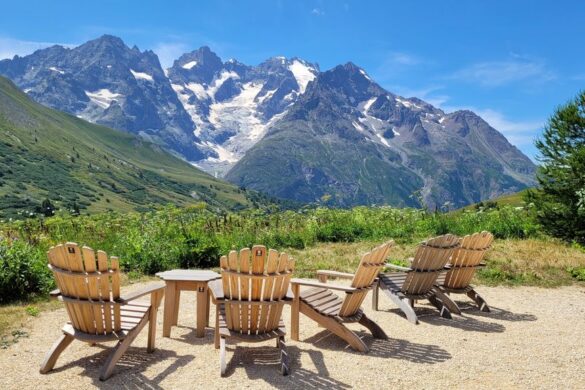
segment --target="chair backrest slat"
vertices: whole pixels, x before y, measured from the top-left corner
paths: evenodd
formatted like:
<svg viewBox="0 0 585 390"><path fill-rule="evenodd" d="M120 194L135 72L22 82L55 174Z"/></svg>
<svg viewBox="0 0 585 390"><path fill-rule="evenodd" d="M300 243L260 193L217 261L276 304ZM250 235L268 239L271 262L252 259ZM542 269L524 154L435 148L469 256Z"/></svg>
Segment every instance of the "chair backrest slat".
<svg viewBox="0 0 585 390"><path fill-rule="evenodd" d="M257 245L251 249L245 248L238 253L232 250L227 257L220 258L220 266L222 270L222 283L224 287L224 295L227 301L225 305L226 311L226 324L229 329L246 334L260 334L272 331L278 328L284 302L294 267L294 260L284 253L280 254L274 250L267 250L265 246Z"/></svg>
<svg viewBox="0 0 585 390"><path fill-rule="evenodd" d="M104 318L105 332L110 334L113 330L112 313L112 305L106 303L112 300L110 280L109 281L109 277L104 274L109 271L108 262L108 257L106 252L99 250L97 253L98 265L98 269L101 273L100 279L100 292L101 300L104 304L102 309Z"/></svg>
<svg viewBox="0 0 585 390"><path fill-rule="evenodd" d="M483 230L482 232L466 236L460 239L460 245L453 253L450 263L452 268L445 277L444 286L453 289L458 289L467 287L471 282L476 270L476 266L480 264L484 258L487 251L490 248L494 238L492 234Z"/></svg>
<svg viewBox="0 0 585 390"><path fill-rule="evenodd" d="M427 293L432 288L438 277L440 271L443 271L455 249L459 245L459 241L458 237L450 234L446 234L428 240L420 244L416 251L415 256L411 264L412 271L407 274L405 281L402 287L402 292L415 295Z"/></svg>
<svg viewBox="0 0 585 390"><path fill-rule="evenodd" d="M49 264L61 293L64 298L66 308L73 327L78 330L90 334L107 334L121 329L120 308L117 302L120 293L119 266L117 258L111 257L111 267L108 267L108 258L106 253L98 250L97 257L93 249L86 247L80 248L76 243L67 243L54 246L48 252ZM112 322L112 312L114 318Z"/></svg>
<svg viewBox="0 0 585 390"><path fill-rule="evenodd" d="M97 271L96 264L96 259L94 251L90 247L84 246L82 249L84 266L87 273L94 273ZM96 329L96 333L100 334L104 332L104 326L101 307L93 304L91 308ZM87 279L89 294L89 298L93 301L99 301L100 297L99 290L99 278L93 278L91 277Z"/></svg>
<svg viewBox="0 0 585 390"><path fill-rule="evenodd" d="M347 293L339 311L339 316L345 317L355 315L360 308L369 290L377 276L384 266L391 248L394 244L394 241L390 241L379 246L362 256L360 263L352 280L351 286L360 290L351 293Z"/></svg>

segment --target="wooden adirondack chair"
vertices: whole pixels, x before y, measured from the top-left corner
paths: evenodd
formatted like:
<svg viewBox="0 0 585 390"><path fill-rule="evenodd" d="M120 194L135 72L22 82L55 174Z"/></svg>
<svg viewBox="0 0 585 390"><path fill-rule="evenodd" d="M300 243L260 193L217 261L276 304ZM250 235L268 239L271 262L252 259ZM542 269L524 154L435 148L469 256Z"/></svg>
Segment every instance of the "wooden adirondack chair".
<svg viewBox="0 0 585 390"><path fill-rule="evenodd" d="M409 321L418 324L418 319L414 310L414 300L428 299L440 312L440 316L451 319L450 309L457 311L458 309L455 303L451 301L449 297L434 286L439 275L447 271L446 266L454 250L459 244L459 238L453 235L447 234L426 241L420 244L412 261L410 267L403 267L392 264L386 264L386 266L403 272L395 272L381 273L373 295L372 305L374 310L378 310L378 303L379 289L383 290L386 294L405 314Z"/></svg>
<svg viewBox="0 0 585 390"><path fill-rule="evenodd" d="M97 262L94 250L85 246L81 248L75 243L54 246L48 251L49 267L53 273L59 290L51 294L64 302L70 321L62 329L63 334L48 352L40 370L43 375L52 370L58 358L74 339L92 344L113 341L118 341L101 370L100 380L105 380L110 377L116 363L125 352L144 326L149 323L147 352L153 352L155 343L156 320L157 310L164 293L164 284L158 283L143 290L124 297L120 296L119 262L117 257L111 257L109 267L107 254L102 251L97 251ZM150 303L133 302L134 300L150 293Z"/></svg>
<svg viewBox="0 0 585 390"><path fill-rule="evenodd" d="M291 325L292 340L299 340L299 313L302 313L346 341L352 348L361 352L368 352L368 347L358 336L343 324L358 322L370 330L374 338L387 339L385 332L362 311L361 306L368 292L375 283L378 274L384 265L389 252L394 243L390 241L363 255L357 270L355 274L330 271L318 271L320 282L315 282L297 279L291 281L294 298L291 312L292 316ZM351 286L346 286L326 283L328 276L351 279ZM331 290L341 291L345 293L344 299L340 297ZM300 292L300 286L307 286L312 288Z"/></svg>
<svg viewBox="0 0 585 390"><path fill-rule="evenodd" d="M482 261L487 251L490 247L493 241L493 236L490 232L483 231L483 232L465 236L460 241L460 246L454 250L450 263L450 270L444 275L444 279L440 276L438 282L441 289L448 293L461 294L465 294L477 304L481 311L488 312L490 311L489 307L483 298L478 294L470 283L477 269L486 265Z"/></svg>
<svg viewBox="0 0 585 390"><path fill-rule="evenodd" d="M215 347L220 349L220 372L223 377L227 369L226 358L226 340L234 340L248 342L260 342L272 339L277 339L277 346L281 352L281 363L280 370L283 375L289 375L289 365L285 341L286 329L282 318L282 314L294 266L294 260L284 253L280 253L271 249L267 251L266 246L256 245L251 249L245 248L238 252L232 251L226 256L220 257L221 279L210 282L209 286L216 309Z"/></svg>

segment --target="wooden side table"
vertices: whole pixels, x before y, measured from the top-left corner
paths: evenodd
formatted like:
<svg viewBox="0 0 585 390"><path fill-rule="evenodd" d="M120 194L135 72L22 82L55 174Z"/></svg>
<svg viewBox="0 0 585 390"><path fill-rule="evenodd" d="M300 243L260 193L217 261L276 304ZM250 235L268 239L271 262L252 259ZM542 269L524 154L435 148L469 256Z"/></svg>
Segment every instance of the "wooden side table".
<svg viewBox="0 0 585 390"><path fill-rule="evenodd" d="M209 305L210 295L208 289L208 282L222 277L213 271L203 270L171 270L155 274L166 282L165 294L164 313L163 326L163 337L170 337L171 329L173 325L177 326L179 309L180 293L182 290L187 291L195 291L197 295L196 325L196 337L204 337L205 332L205 328L209 323Z"/></svg>

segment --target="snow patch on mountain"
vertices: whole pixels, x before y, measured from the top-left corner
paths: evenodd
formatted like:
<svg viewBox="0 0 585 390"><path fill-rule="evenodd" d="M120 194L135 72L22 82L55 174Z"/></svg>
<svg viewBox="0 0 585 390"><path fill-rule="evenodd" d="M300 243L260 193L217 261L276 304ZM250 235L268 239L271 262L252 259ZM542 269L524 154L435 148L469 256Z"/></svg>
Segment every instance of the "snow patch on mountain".
<svg viewBox="0 0 585 390"><path fill-rule="evenodd" d="M213 157L208 157L208 162L220 162L235 163L240 159L232 152L223 147L223 146L206 141L203 145L213 150L217 153L218 157L217 158Z"/></svg>
<svg viewBox="0 0 585 390"><path fill-rule="evenodd" d="M264 125L261 120L257 117L257 106L255 99L262 88L263 84L250 82L242 85L242 92L238 95L230 100L224 102L210 104L209 122L217 127L238 129L236 137L242 139L255 140L264 134Z"/></svg>
<svg viewBox="0 0 585 390"><path fill-rule="evenodd" d="M299 86L300 93L302 94L304 93L309 82L313 81L316 76L314 69L310 67L298 60L294 60L289 67L289 69L293 74Z"/></svg>
<svg viewBox="0 0 585 390"><path fill-rule="evenodd" d="M154 80L152 76L146 73L142 72L135 71L132 69L130 69L130 71L136 80L145 80L150 82L154 82Z"/></svg>
<svg viewBox="0 0 585 390"><path fill-rule="evenodd" d="M370 81L372 81L372 80L363 69L359 69L360 73L367 79Z"/></svg>
<svg viewBox="0 0 585 390"><path fill-rule="evenodd" d="M225 70L220 73L219 77L215 78L208 90L207 92L210 97L215 97L215 95L218 89L222 86L224 82L231 78L236 80L239 79L239 75L236 73L232 71L227 71Z"/></svg>
<svg viewBox="0 0 585 390"><path fill-rule="evenodd" d="M411 109L413 108L421 110L423 109L422 107L410 101L396 97L395 100L400 104L406 107Z"/></svg>
<svg viewBox="0 0 585 390"><path fill-rule="evenodd" d="M369 110L371 106L377 99L377 97L374 97L370 99L363 104L363 111L362 111L364 115L367 115L367 113Z"/></svg>
<svg viewBox="0 0 585 390"><path fill-rule="evenodd" d="M369 114L369 110L372 105L378 98L377 96L369 99L370 100L365 101L358 105L361 110L362 117L359 117L358 120L361 124L359 130L366 133L372 141L380 143L387 147L391 147L384 135L385 131L389 128L389 123L372 115ZM401 135L392 128L394 136ZM355 121L353 126L357 129Z"/></svg>
<svg viewBox="0 0 585 390"><path fill-rule="evenodd" d="M209 95L204 85L192 82L186 85L186 88L192 91L198 99L203 100L209 99ZM175 88L174 86L173 89Z"/></svg>
<svg viewBox="0 0 585 390"><path fill-rule="evenodd" d="M182 67L184 69L190 70L191 69L199 63L196 61L190 61L190 62L183 64Z"/></svg>
<svg viewBox="0 0 585 390"><path fill-rule="evenodd" d="M50 70L57 73L61 74L65 74L66 73L62 70L52 66L53 67L49 67L49 71Z"/></svg>
<svg viewBox="0 0 585 390"><path fill-rule="evenodd" d="M116 101L124 95L112 92L108 89L101 89L96 91L91 92L86 90L85 93L91 101L100 107L104 109L108 108L112 102Z"/></svg>

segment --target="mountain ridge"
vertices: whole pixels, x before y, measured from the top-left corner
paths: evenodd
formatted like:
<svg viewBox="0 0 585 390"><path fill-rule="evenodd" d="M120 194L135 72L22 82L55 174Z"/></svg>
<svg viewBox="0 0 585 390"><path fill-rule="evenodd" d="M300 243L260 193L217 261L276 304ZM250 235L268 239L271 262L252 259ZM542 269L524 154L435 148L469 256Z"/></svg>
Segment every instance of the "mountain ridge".
<svg viewBox="0 0 585 390"><path fill-rule="evenodd" d="M421 198L426 205L436 206L448 201L460 205L511 192L534 184L534 164L498 132L474 113L465 111L447 113L417 98L407 98L391 93L380 86L361 68L351 61L322 72L318 65L299 58L272 57L254 66L232 59L224 61L207 46L183 54L164 71L155 53L127 47L120 38L107 35L72 49L54 47L23 57L0 61L0 73L12 78L37 101L94 121L132 132L167 148L196 166L216 176L223 176L237 184L275 194L269 181L261 184L242 171L243 166L259 168L264 166L250 163L250 156L262 157L253 151L274 137L274 132L284 132L290 141L278 143L287 152L288 146L319 142L317 135L330 138L336 135L342 143L333 142L329 147L347 147L348 140L352 140L371 153L358 152L354 157L380 155L368 179L359 176L371 168L340 164L348 171L325 175L317 162L281 173L297 184L312 175L322 181L314 190L303 188L303 196L290 195L300 186L281 184L289 191L280 191L286 198L313 202L330 192L337 194L347 191L349 196L333 196L339 206L371 202L398 205L421 205L413 198ZM289 129L291 122L308 127L299 131L310 138L303 139ZM77 50L84 51L86 60L68 59ZM390 175L403 181L404 185L395 185L386 178ZM314 94L316 81L329 87ZM318 106L319 119L306 115ZM362 179L369 184L360 190L356 189ZM320 186L330 186L331 191L317 190ZM481 165L487 173L474 172ZM364 147L362 139L373 144ZM114 67L114 58L121 58ZM375 195L362 194L371 190ZM295 109L300 103L305 109ZM114 69L109 77L107 69Z"/></svg>
<svg viewBox="0 0 585 390"><path fill-rule="evenodd" d="M226 177L229 181L272 194L306 202L315 201L324 197L333 197L335 204L350 206L362 204L390 204L402 206L422 206L421 202L431 207L440 207L446 202L459 206L507 192L514 192L533 184L534 166L531 161L481 118L470 111L444 112L418 99L404 98L386 91L372 80L362 69L350 62L319 74L307 91L247 154L230 171ZM255 172L261 172L268 180L259 179Z"/></svg>

